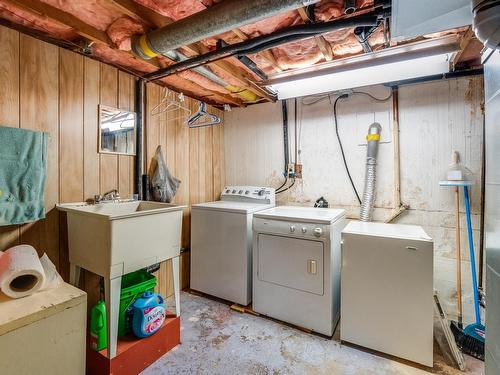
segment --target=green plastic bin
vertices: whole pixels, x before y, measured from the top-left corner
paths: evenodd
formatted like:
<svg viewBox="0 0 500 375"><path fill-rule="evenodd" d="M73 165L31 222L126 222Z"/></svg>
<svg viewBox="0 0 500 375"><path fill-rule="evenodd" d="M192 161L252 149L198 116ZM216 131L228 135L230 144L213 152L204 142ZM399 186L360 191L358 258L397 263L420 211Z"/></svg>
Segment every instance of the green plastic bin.
<svg viewBox="0 0 500 375"><path fill-rule="evenodd" d="M131 332L131 307L135 300L147 291L154 291L157 281L155 276L143 270L139 270L122 276L120 302L118 333L118 337L122 337Z"/></svg>

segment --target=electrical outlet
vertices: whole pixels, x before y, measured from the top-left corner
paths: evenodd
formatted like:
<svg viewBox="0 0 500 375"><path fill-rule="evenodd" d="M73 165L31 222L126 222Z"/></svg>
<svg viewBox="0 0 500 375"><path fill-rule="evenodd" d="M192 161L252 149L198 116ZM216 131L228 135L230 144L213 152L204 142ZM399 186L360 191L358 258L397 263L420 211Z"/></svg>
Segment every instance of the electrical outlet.
<svg viewBox="0 0 500 375"><path fill-rule="evenodd" d="M346 97L349 97L353 95L354 94L354 90L352 89L343 89L345 90L340 90L335 93L339 96L346 95L348 96Z"/></svg>
<svg viewBox="0 0 500 375"><path fill-rule="evenodd" d="M300 164L289 163L287 169L287 173L289 178L302 178L302 165Z"/></svg>

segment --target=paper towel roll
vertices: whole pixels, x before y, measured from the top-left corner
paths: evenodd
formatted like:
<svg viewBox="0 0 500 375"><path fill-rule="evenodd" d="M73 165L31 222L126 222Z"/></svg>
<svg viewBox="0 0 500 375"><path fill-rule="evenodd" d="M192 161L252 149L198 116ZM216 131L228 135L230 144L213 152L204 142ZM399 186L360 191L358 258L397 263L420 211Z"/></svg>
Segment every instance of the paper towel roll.
<svg viewBox="0 0 500 375"><path fill-rule="evenodd" d="M45 281L45 276L43 268L36 251L31 245L18 245L6 250L0 257L0 288L4 294L12 298L20 298L34 293L42 287Z"/></svg>

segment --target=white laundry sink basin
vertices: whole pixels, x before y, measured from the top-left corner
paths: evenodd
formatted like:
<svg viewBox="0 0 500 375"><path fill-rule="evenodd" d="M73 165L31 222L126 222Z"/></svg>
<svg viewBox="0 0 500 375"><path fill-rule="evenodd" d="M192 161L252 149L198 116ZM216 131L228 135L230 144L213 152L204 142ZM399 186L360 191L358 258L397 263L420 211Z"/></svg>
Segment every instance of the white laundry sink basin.
<svg viewBox="0 0 500 375"><path fill-rule="evenodd" d="M183 206L157 202L141 201L121 201L117 202L106 202L97 204L73 203L56 205L58 209L67 213L69 248L69 260L72 267L76 266L87 269L106 278L112 279L122 275L174 257L179 256L180 248L182 214Z"/></svg>

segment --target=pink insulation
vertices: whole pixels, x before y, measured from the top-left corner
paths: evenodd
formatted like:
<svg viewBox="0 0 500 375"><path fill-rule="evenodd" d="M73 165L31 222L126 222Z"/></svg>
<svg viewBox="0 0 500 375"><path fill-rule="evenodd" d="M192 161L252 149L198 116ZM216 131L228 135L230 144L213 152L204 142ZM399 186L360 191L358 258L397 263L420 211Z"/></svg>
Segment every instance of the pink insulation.
<svg viewBox="0 0 500 375"><path fill-rule="evenodd" d="M334 56L339 57L345 57L357 54L360 54L363 50L361 46L357 40L354 34L353 30L341 30L324 35L325 39L330 42ZM370 44L374 49L384 43L384 38L383 33L381 28L378 28L372 35L369 39Z"/></svg>
<svg viewBox="0 0 500 375"><path fill-rule="evenodd" d="M110 24L118 18L122 16L123 14L117 6L113 5L113 2L108 0L40 0L43 2L57 8L78 18L85 23L93 27L102 31L105 31Z"/></svg>
<svg viewBox="0 0 500 375"><path fill-rule="evenodd" d="M128 17L121 17L116 20L108 26L106 32L111 40L114 42L118 49L126 51L131 51L131 36L135 34L143 34L145 31L143 25L136 20L132 19Z"/></svg>
<svg viewBox="0 0 500 375"><path fill-rule="evenodd" d="M186 17L205 9L205 8L213 3L212 1L192 0L134 0L138 3L153 10L158 13L163 15L173 20L178 20Z"/></svg>
<svg viewBox="0 0 500 375"><path fill-rule="evenodd" d="M143 72L148 73L156 70L155 66L143 60L138 59L129 53L110 48L110 47L101 43L94 43L92 46L92 55L99 59L115 65L123 66L124 68L133 70L139 72Z"/></svg>
<svg viewBox="0 0 500 375"><path fill-rule="evenodd" d="M272 51L280 67L285 70L290 69L298 68L314 64L324 59L323 55L316 43L314 38L310 38L305 40L294 42L292 42L274 49Z"/></svg>
<svg viewBox="0 0 500 375"><path fill-rule="evenodd" d="M315 6L315 17L317 21L321 21L323 22L328 21L343 15L344 11L344 0L324 0ZM373 4L373 0L356 0L356 8L363 8L369 6Z"/></svg>
<svg viewBox="0 0 500 375"><path fill-rule="evenodd" d="M71 40L76 39L77 35L72 28L53 21L49 19L38 16L24 10L14 5L0 1L0 17L17 24L38 30L47 34L52 37L64 40Z"/></svg>
<svg viewBox="0 0 500 375"><path fill-rule="evenodd" d="M344 0L322 0L315 8L315 16L316 20L321 21L327 21L338 17L342 15L344 10Z"/></svg>
<svg viewBox="0 0 500 375"><path fill-rule="evenodd" d="M168 77L162 78L160 81L176 91L183 92L188 95L196 98L203 99L212 99L212 101L217 101L213 96L215 95L211 92L206 90L201 87L190 81L185 80L177 76L173 75Z"/></svg>
<svg viewBox="0 0 500 375"><path fill-rule="evenodd" d="M230 92L221 86L195 72L196 71L187 70L176 74L180 77L193 82L197 83L206 89L226 94ZM162 67L166 67L172 65L173 61L165 57L159 56L161 57L156 58Z"/></svg>

